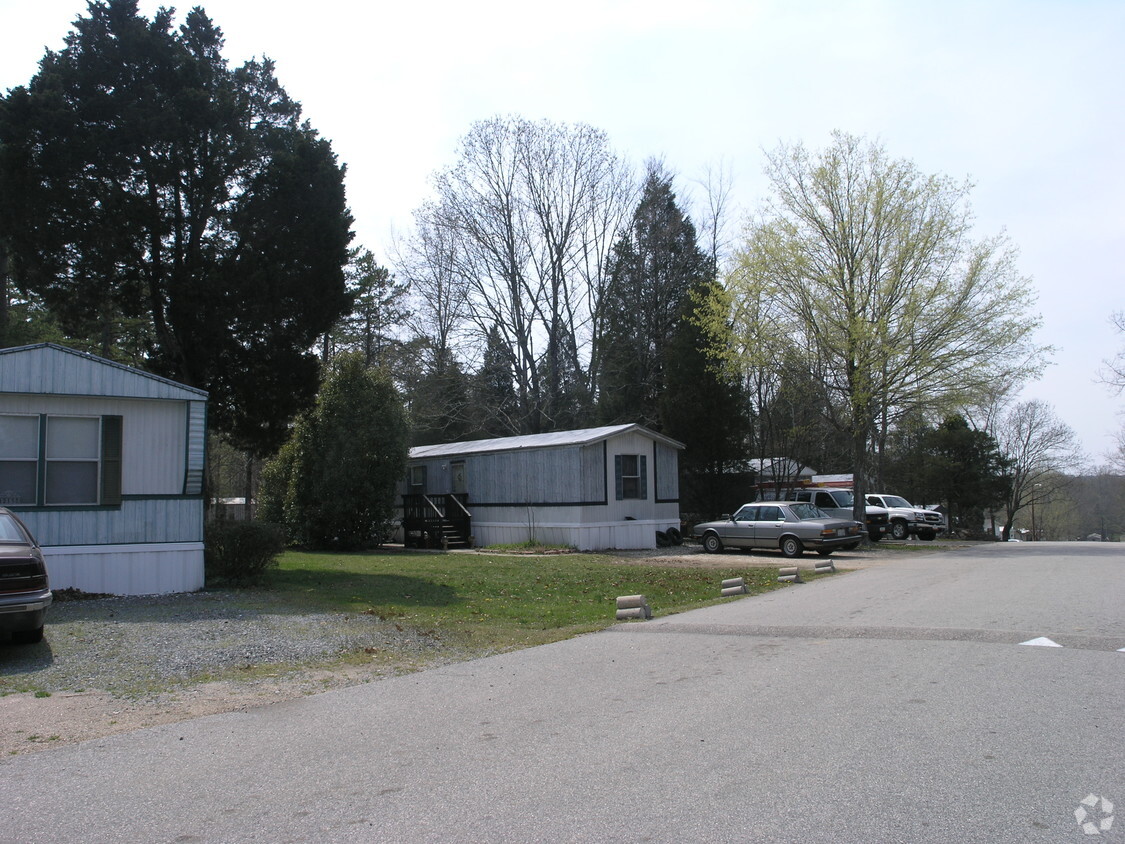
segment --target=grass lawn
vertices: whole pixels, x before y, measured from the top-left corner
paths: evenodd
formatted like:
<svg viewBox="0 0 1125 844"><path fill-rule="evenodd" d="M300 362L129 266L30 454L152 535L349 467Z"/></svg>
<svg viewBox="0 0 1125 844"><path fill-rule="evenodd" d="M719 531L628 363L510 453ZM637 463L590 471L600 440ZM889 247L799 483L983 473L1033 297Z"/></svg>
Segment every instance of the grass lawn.
<svg viewBox="0 0 1125 844"><path fill-rule="evenodd" d="M46 640L33 646L0 645L0 695L23 691L48 693L92 689L132 697L178 691L208 680L295 682L304 690L318 691L363 677L383 676L552 642L614 625L617 596L644 593L656 617L737 599L719 597L722 579L742 576L752 594L789 586L777 583L778 567L758 567L763 560L747 558L751 565L722 568L661 566L659 557L622 563L607 555L569 553L433 553L390 549L367 553L285 552L262 585L246 589L210 588L199 593L131 598L69 596L48 613Z"/></svg>
<svg viewBox="0 0 1125 844"><path fill-rule="evenodd" d="M554 641L614 624L617 596L644 593L655 615L665 615L727 600L719 597L721 580L741 576L752 594L779 588L776 568L695 569L691 568L612 564L607 556L591 554L546 555L397 553L311 553L290 551L281 556L279 569L270 574L268 590L277 597L308 608L368 613L448 637L470 639L473 646L506 649Z"/></svg>

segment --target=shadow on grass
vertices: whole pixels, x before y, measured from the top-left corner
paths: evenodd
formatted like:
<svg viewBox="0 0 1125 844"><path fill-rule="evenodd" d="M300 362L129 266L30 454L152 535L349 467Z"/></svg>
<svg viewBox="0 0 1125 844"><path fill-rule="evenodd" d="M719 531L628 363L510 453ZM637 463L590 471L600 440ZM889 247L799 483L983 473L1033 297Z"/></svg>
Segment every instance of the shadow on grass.
<svg viewBox="0 0 1125 844"><path fill-rule="evenodd" d="M346 611L360 605L401 607L444 607L458 603L462 600L454 588L429 579L393 574L346 571L340 572L293 568L271 573L269 590L276 594L287 596L297 602L303 597L316 601L328 609Z"/></svg>
<svg viewBox="0 0 1125 844"><path fill-rule="evenodd" d="M54 603L48 612L46 629L49 637L52 622L176 623L212 619L235 621L265 614L355 613L370 608L388 607L395 609L451 606L461 600L454 589L423 578L378 573L328 572L297 569L271 572L262 586L244 588L210 587L200 592L159 595L74 598Z"/></svg>

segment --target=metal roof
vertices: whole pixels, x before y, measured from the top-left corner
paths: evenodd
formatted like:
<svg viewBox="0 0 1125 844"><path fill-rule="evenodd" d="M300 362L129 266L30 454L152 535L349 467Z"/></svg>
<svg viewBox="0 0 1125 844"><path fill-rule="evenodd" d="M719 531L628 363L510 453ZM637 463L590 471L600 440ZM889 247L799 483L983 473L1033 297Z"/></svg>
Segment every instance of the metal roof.
<svg viewBox="0 0 1125 844"><path fill-rule="evenodd" d="M486 453L587 445L629 432L636 432L675 448L684 448L684 444L636 424L619 425L539 434L420 446L409 449L412 460Z"/></svg>
<svg viewBox="0 0 1125 844"><path fill-rule="evenodd" d="M0 349L0 392L42 395L69 395L190 400L204 400L209 396L206 391L88 353L51 343L39 344Z"/></svg>

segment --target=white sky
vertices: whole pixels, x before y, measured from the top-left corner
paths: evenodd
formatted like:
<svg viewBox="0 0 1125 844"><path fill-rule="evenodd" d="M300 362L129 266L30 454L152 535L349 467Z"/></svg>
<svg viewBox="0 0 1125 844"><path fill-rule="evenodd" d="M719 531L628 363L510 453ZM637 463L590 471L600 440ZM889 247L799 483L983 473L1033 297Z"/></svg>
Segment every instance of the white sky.
<svg viewBox="0 0 1125 844"><path fill-rule="evenodd" d="M607 132L613 147L639 165L655 155L678 175L681 196L710 168L723 165L734 172L736 203L748 212L764 198L763 151L785 140L823 148L833 128L880 139L893 157L911 159L925 172L972 178L978 237L1005 231L1021 251L1020 268L1034 279L1044 326L1037 339L1058 348L1052 368L1021 397L1046 399L1075 431L1096 464L1112 448L1125 400L1094 381L1101 362L1125 347L1108 318L1125 307L1122 262L1125 238L1125 3L1120 0L826 0L573 0L567 4L505 0L385 2L209 0L200 4L227 35L226 57L233 65L262 54L276 60L278 79L348 167L347 185L357 241L386 262L392 232L409 228L411 211L428 196L428 175L453 162L457 141L475 120L502 114L590 124ZM74 19L86 13L83 0L0 0L0 90L29 82L46 47L58 50ZM160 3L140 0L141 13L151 16Z"/></svg>

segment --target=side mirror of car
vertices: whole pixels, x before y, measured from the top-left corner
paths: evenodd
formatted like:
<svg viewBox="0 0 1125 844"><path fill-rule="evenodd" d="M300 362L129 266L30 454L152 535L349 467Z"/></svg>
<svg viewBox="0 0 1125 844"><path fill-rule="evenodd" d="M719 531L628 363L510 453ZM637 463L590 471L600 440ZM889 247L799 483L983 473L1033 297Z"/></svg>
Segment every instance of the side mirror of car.
<svg viewBox="0 0 1125 844"><path fill-rule="evenodd" d="M731 514L723 514L722 519L725 520L733 521L733 515Z"/></svg>

